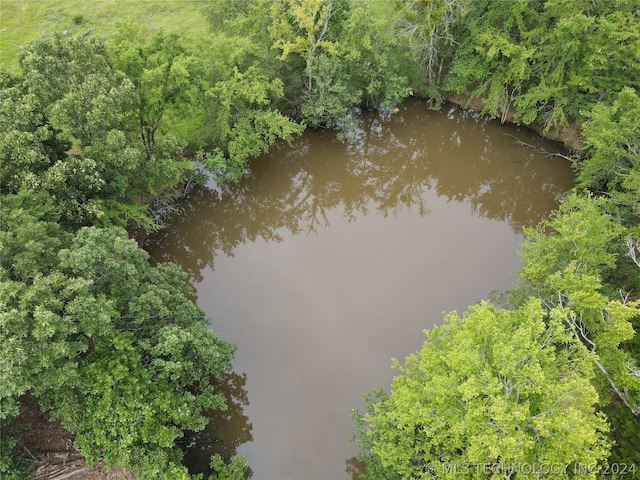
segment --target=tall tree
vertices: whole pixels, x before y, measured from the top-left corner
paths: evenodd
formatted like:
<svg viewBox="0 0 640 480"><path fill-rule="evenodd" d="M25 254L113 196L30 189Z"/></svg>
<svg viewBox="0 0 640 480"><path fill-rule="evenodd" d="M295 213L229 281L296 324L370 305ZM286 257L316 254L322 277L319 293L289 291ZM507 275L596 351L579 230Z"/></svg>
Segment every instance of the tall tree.
<svg viewBox="0 0 640 480"><path fill-rule="evenodd" d="M307 98L311 97L314 85L314 68L319 52L334 53L336 49L336 42L332 40L331 21L335 12L336 0L283 0L273 4L271 12L272 22L270 32L274 40L274 47L281 51L280 59L284 61L292 53L300 56L304 63L307 78L305 94Z"/></svg>
<svg viewBox="0 0 640 480"><path fill-rule="evenodd" d="M445 63L449 58L456 43L453 32L452 26L461 14L461 2L457 0L417 1L412 0L399 0L394 3L397 12L396 27L401 35L407 39L411 50L418 60L420 66L426 73L428 84L440 84Z"/></svg>
<svg viewBox="0 0 640 480"><path fill-rule="evenodd" d="M0 418L5 419L15 415L18 398L28 391L46 411L76 435L75 443L91 463L102 456L109 467L117 463L140 473L145 478L152 478L178 468L180 459L172 446L185 430L199 430L206 424L203 410L224 408L224 397L209 384L211 377L218 378L229 369L234 347L220 340L207 328L204 315L189 298L191 292L181 271L173 264L149 265L147 254L119 228L103 229L92 227L81 229L55 256L49 248L42 250L42 234L24 245L24 251L13 256L11 267L2 264L0 283L0 337L4 346L0 355ZM19 231L44 232L54 227L46 223L19 225ZM30 260L37 252L46 252L47 261L34 266L36 272L26 275L22 272L35 265ZM4 232L0 238L3 250L16 242Z"/></svg>
<svg viewBox="0 0 640 480"><path fill-rule="evenodd" d="M27 93L20 78L0 73L0 190L3 194L18 193L21 189L38 185L38 178L57 161L64 158L71 145L59 129L55 128L41 108L34 95Z"/></svg>
<svg viewBox="0 0 640 480"><path fill-rule="evenodd" d="M203 156L208 169L229 180L236 180L244 174L250 158L266 153L270 147L280 140L290 142L294 136L302 132L303 126L292 122L272 106L283 94L283 84L279 79L270 80L255 67L249 67L246 72L240 72L236 67L228 79L217 83L206 92L210 107L207 129L215 145L214 152Z"/></svg>
<svg viewBox="0 0 640 480"><path fill-rule="evenodd" d="M608 213L606 200L572 194L562 204L557 214L534 229L527 230L527 238L522 247L523 268L521 274L528 287L558 314L562 315L569 329L590 353L598 371L603 403L608 401L608 392L612 393L630 409L634 415L640 415L640 378L637 374L640 358L637 352L631 352L620 344L632 339L635 334L631 321L638 316L640 302L629 301L614 276L617 269L630 260L620 255L624 250L628 231Z"/></svg>
<svg viewBox="0 0 640 480"><path fill-rule="evenodd" d="M28 73L24 78L29 92L36 97L42 109L58 127L69 130L72 136L78 140L83 147L102 141L107 131L122 128L123 113L131 107L131 99L135 94L132 89L133 85L122 72L118 72L112 62L104 43L90 38L82 39L78 37L56 34L51 37L39 39L28 45L20 57L20 66L23 72Z"/></svg>
<svg viewBox="0 0 640 480"><path fill-rule="evenodd" d="M394 378L390 395L380 393L369 399L368 413L363 416L355 413L368 474L370 479L457 478L486 478L491 475L510 476L524 468L540 470L541 466L568 467L574 463L594 464L605 459L610 449L605 435L609 428L603 415L595 411L598 395L590 382L593 371L587 355L556 316L548 317L539 300L531 300L517 310L501 310L487 303L471 306L461 319L454 313L447 315L445 324L426 333L427 339L420 351L407 357L404 364L394 363L400 374Z"/></svg>
<svg viewBox="0 0 640 480"><path fill-rule="evenodd" d="M453 26L455 38L458 43L450 70L444 83L445 89L483 100L485 112L505 119L508 109L513 108L516 120L528 125L535 123L545 131L566 126L570 120L581 119L581 111L590 104L612 96L625 85L637 86L640 79L637 60L640 54L640 13L632 0L624 0L616 3L560 0L504 2L477 0L462 2L460 16ZM629 59L623 63L622 57Z"/></svg>
<svg viewBox="0 0 640 480"><path fill-rule="evenodd" d="M93 222L116 223L126 226L132 223L148 227L152 224L139 200L143 198L150 202L157 197L166 186L178 184L194 166L180 157L182 144L175 136L165 135L160 145L155 135L165 110L164 101L177 101L172 78L161 75L167 67L164 63L153 70L153 60L139 67L152 78L136 85L114 65L103 42L60 35L37 40L26 48L20 63L25 73L26 98L33 97L35 108L50 121L53 127L69 133L74 141L74 147L50 165L46 173L36 179L60 202L67 222L73 226L87 225ZM160 56L165 44L159 40L155 54ZM131 66L132 60L128 67L139 76L144 75Z"/></svg>
<svg viewBox="0 0 640 480"><path fill-rule="evenodd" d="M119 30L112 40L111 49L116 67L127 75L128 79L133 83L136 93L133 109L140 138L148 160L157 154L157 140L156 135L168 111L174 113L186 113L195 102L194 91L197 85L197 60L182 44L180 36L175 33L165 33L162 29L147 38L147 33L138 24L119 24Z"/></svg>
<svg viewBox="0 0 640 480"><path fill-rule="evenodd" d="M640 188L640 96L631 88L627 87L620 91L611 105L596 104L588 114L589 120L582 125L583 143L582 152L586 156L577 166L577 181L579 187L588 188L597 193L606 193L616 205L623 207L633 215L631 222L636 223L640 214L640 199L638 195Z"/></svg>
<svg viewBox="0 0 640 480"><path fill-rule="evenodd" d="M339 43L341 57L346 66L347 73L346 78L351 89L359 92L359 103L366 108L393 108L409 94L408 66L409 62L402 46L393 31L391 19L383 17L375 12L367 1L353 4L344 21Z"/></svg>

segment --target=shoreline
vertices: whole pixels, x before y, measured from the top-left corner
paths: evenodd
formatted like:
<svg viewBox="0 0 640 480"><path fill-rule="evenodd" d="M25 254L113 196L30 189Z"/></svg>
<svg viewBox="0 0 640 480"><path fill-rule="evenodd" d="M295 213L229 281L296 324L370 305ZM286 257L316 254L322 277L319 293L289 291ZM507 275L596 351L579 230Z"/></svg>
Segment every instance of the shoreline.
<svg viewBox="0 0 640 480"><path fill-rule="evenodd" d="M581 125L576 122L572 122L562 129L553 129L549 132L545 134L540 129L533 125L524 125L514 121L516 110L511 107L501 118L494 117L502 123L512 123L532 130L542 137L549 140L561 143L566 150L570 153L575 153L581 148L582 139L580 135ZM446 101L459 107L477 112L482 112L484 104L481 99L474 99L470 101L461 96L453 95L445 97Z"/></svg>

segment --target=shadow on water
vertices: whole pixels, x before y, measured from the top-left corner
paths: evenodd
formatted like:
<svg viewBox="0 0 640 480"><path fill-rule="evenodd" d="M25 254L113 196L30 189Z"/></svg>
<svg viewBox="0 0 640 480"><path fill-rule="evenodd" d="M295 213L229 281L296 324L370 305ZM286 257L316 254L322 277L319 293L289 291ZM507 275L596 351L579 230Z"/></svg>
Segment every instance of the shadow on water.
<svg viewBox="0 0 640 480"><path fill-rule="evenodd" d="M231 256L237 246L260 239L270 242L279 242L284 231L294 234L315 232L317 228L329 226L328 211L340 207L348 220L355 221L356 215L376 212L384 217L409 212L425 217L430 211L424 194L430 189L450 201L468 203L476 215L508 223L518 234L524 227L533 225L555 205L556 198L573 185L571 175L559 180L557 164L563 160L546 158L533 150L523 148L522 143L559 149L557 145L541 140L528 130L509 125L505 126L452 106L445 114L427 110L422 102L413 101L404 104L398 113L388 118L378 114L363 115L359 127L338 140L334 132L309 130L290 147L281 148L252 162L249 174L238 183L220 186L212 185L196 189L180 205L180 212L170 219L171 227L164 229L152 241L156 246L155 261L175 261L188 273L192 282L201 282L203 268L213 268L216 252Z"/></svg>
<svg viewBox="0 0 640 480"><path fill-rule="evenodd" d="M360 460L356 457L352 457L345 460L346 468L346 472L352 480L361 480L366 472L366 466L364 462Z"/></svg>
<svg viewBox="0 0 640 480"><path fill-rule="evenodd" d="M211 475L209 464L211 455L219 454L226 462L237 455L237 450L240 445L253 441L252 426L244 412L244 407L249 405L248 395L245 389L247 379L246 375L232 372L225 375L221 381L214 384L215 390L224 392L226 396L227 409L223 411L218 410L206 412L209 422L205 429L199 432L186 432L184 439L180 444L184 453L184 463L192 474L200 474ZM251 478L252 474L250 468L244 479Z"/></svg>

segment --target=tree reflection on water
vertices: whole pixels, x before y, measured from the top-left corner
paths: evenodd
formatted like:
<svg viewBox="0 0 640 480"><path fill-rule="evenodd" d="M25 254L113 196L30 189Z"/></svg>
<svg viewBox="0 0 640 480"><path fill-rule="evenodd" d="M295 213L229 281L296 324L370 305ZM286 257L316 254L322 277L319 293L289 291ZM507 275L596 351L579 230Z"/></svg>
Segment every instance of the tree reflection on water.
<svg viewBox="0 0 640 480"><path fill-rule="evenodd" d="M189 469L191 473L203 473L208 476L211 472L209 466L209 460L212 455L219 454L226 462L237 455L237 450L240 445L253 441L252 426L244 412L244 407L250 405L245 387L247 379L246 375L232 372L225 375L221 381L213 384L216 390L226 393L227 410L214 410L206 413L210 423L201 432L187 432L180 445L184 453L184 463ZM253 472L249 469L245 478L250 478Z"/></svg>
<svg viewBox="0 0 640 480"><path fill-rule="evenodd" d="M366 464L362 461L355 457L351 457L345 461L346 467L346 473L354 480L359 480L363 478L366 472Z"/></svg>
<svg viewBox="0 0 640 480"><path fill-rule="evenodd" d="M155 261L173 261L187 271L192 282L201 282L203 268L213 268L216 253L231 256L238 245L262 239L269 242L279 242L284 234L314 233L318 228L329 226L328 212L338 208L349 221L374 212L384 216L405 214L424 216L430 213L427 197L434 192L450 201L467 203L476 215L508 223L516 233L533 224L555 206L556 198L572 186L572 171L562 160L546 158L532 149L525 149L518 142L542 144L530 131L500 125L454 107L446 111L431 112L422 103L414 101L404 105L400 112L387 119L378 114L364 114L357 129L345 134L341 143L331 131L308 131L290 147L275 150L268 155L253 161L248 175L236 184L198 188L179 204L179 212L169 219L170 226L152 238L149 248ZM162 253L154 252L154 244L161 247Z"/></svg>

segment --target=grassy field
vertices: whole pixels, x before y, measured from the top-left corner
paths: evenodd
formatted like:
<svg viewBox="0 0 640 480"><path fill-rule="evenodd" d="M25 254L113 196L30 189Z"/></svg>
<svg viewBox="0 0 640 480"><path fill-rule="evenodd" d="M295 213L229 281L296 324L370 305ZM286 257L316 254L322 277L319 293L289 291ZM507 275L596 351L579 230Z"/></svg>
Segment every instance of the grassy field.
<svg viewBox="0 0 640 480"><path fill-rule="evenodd" d="M208 30L207 22L200 10L201 0L0 0L0 66L12 71L17 71L17 56L24 45L41 35L67 31L70 35L86 33L90 28L92 36L107 37L115 31L119 22L132 20L148 27L152 31L162 27L167 31L180 31L188 37L196 38L205 36Z"/></svg>

